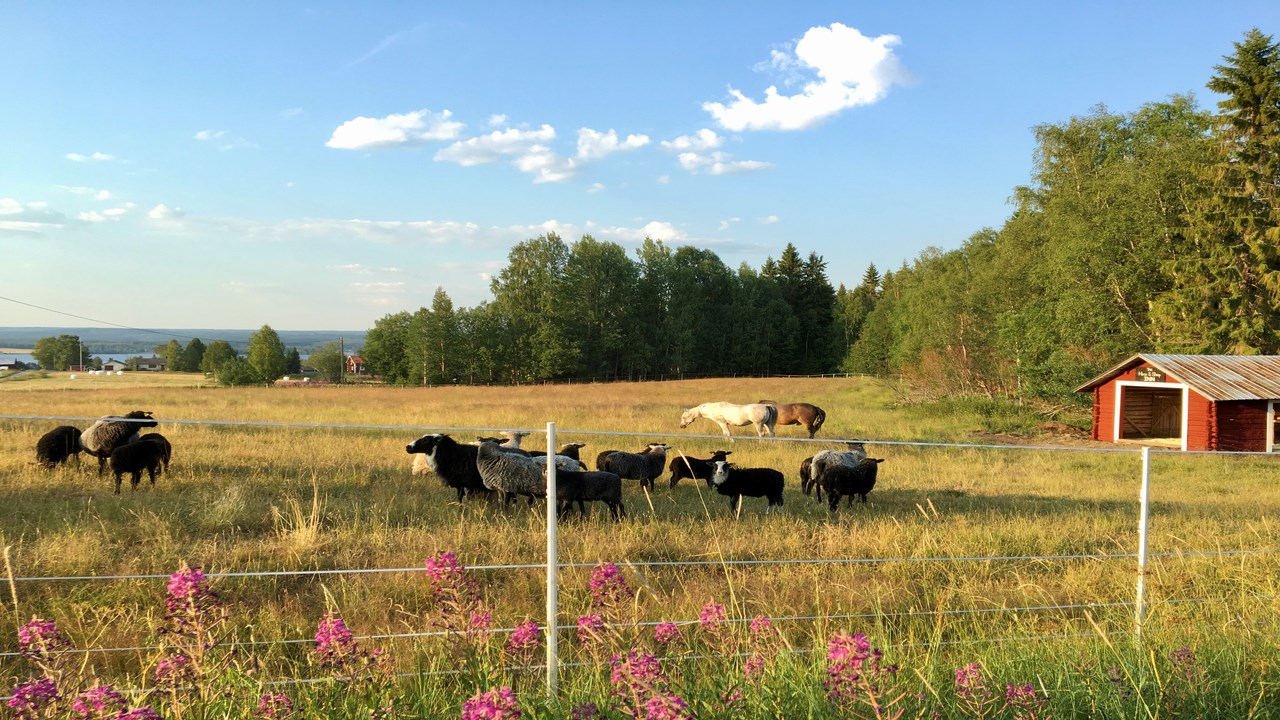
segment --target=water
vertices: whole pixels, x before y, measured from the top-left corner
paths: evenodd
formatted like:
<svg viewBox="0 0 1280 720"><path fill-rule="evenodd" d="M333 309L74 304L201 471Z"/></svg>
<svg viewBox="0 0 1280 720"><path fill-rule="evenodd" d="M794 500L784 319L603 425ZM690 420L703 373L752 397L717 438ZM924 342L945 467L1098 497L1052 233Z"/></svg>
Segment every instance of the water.
<svg viewBox="0 0 1280 720"><path fill-rule="evenodd" d="M19 353L0 353L0 364L12 361L16 361L32 365L37 364L34 358L31 354ZM112 354L106 354L92 353L91 357L97 358L105 362L109 360L125 361L129 358L140 354L136 353Z"/></svg>

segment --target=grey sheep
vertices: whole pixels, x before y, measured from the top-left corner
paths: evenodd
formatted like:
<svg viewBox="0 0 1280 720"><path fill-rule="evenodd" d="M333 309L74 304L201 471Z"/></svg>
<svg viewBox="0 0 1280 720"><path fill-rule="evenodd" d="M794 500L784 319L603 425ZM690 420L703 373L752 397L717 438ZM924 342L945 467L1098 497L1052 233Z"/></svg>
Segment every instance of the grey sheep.
<svg viewBox="0 0 1280 720"><path fill-rule="evenodd" d="M831 512L836 512L841 497L848 497L847 504L852 505L854 496L859 496L863 504L867 504L867 495L875 487L878 471L878 465L885 460L874 458L864 458L856 466L835 465L827 469L822 478L824 487L828 494L828 504Z"/></svg>
<svg viewBox="0 0 1280 720"><path fill-rule="evenodd" d="M556 482L556 494L558 506L558 515L562 516L571 509L575 501L578 505L581 516L585 517L585 501L600 501L607 505L614 520L619 520L626 515L622 499L621 478L614 473L599 471L589 472L557 471Z"/></svg>
<svg viewBox="0 0 1280 720"><path fill-rule="evenodd" d="M114 494L120 494L122 475L128 472L131 476L131 488L136 491L141 478L141 470L147 470L151 484L154 485L156 476L160 471L166 455L165 445L158 442L133 442L121 446L112 451L109 460L114 476Z"/></svg>
<svg viewBox="0 0 1280 720"><path fill-rule="evenodd" d="M82 433L77 427L63 425L55 428L44 435L37 441L36 448L37 463L40 467L53 468L66 461L70 456L75 455L78 463L81 450L80 438Z"/></svg>
<svg viewBox="0 0 1280 720"><path fill-rule="evenodd" d="M783 504L784 475L779 471L771 468L742 468L731 465L726 461L717 461L711 479L717 492L729 497L730 509L736 513L740 511L742 496L759 497L766 497L768 502L766 512L776 507L780 509Z"/></svg>
<svg viewBox="0 0 1280 720"><path fill-rule="evenodd" d="M615 473L622 478L639 480L642 488L650 488L654 486L654 480L663 473L666 463L666 451L670 449L668 445L660 443L651 443L642 453L613 452L598 461L598 470Z"/></svg>
<svg viewBox="0 0 1280 720"><path fill-rule="evenodd" d="M852 468L866 458L867 454L863 443L850 441L846 443L847 450L843 451L824 450L803 461L800 467L801 489L807 495L812 490L816 490L816 498L818 502L822 502L822 496L825 486L822 480L823 475L829 468L839 465Z"/></svg>
<svg viewBox="0 0 1280 720"><path fill-rule="evenodd" d="M477 450L476 466L486 488L504 493L508 503L517 495L524 495L530 498L530 504L534 497L546 497L546 484L543 466L527 456L504 452L496 442L487 441L481 443Z"/></svg>
<svg viewBox="0 0 1280 720"><path fill-rule="evenodd" d="M98 471L101 475L104 466L114 450L119 447L133 441L142 428L156 427L158 423L153 418L151 412L135 410L128 413L122 417L116 416L105 417L97 421L81 434L80 442L83 451L97 458L99 462Z"/></svg>

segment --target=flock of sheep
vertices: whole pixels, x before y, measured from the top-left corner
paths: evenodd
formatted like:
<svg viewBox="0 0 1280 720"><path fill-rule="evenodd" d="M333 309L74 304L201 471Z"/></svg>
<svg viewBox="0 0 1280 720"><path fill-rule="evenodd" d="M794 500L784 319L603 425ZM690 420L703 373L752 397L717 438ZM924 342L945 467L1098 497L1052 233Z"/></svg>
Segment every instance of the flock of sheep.
<svg viewBox="0 0 1280 720"><path fill-rule="evenodd" d="M123 416L113 416L100 419L83 432L74 426L58 426L41 437L36 444L37 465L47 468L54 468L82 451L97 458L99 475L108 463L114 475L115 494L119 494L124 473L131 474L131 487L135 490L140 482L142 470L146 470L153 486L157 474L168 469L172 453L172 444L160 433L141 434L142 428L155 428L158 424L149 411L132 411Z"/></svg>
<svg viewBox="0 0 1280 720"><path fill-rule="evenodd" d="M556 456L556 503L561 516L576 505L583 516L586 502L604 502L614 520L624 517L623 480L637 480L642 489L650 489L666 469L672 489L684 478L705 480L707 486L728 497L731 511L739 513L743 496L767 498L766 511L783 506L784 473L765 467L740 467L727 461L731 451L716 450L710 458L691 458L679 453L668 461L669 444L651 443L639 452L607 450L596 455L596 471L589 471L580 458L581 442L562 445ZM406 452L415 456L413 474L432 472L457 493L458 500L478 495L503 497L507 503L522 495L530 502L547 496L547 454L519 448L527 432L509 431L502 437L478 437L476 443L459 443L446 434L425 434L407 445ZM157 474L167 471L172 453L172 445L160 432L140 433L159 424L149 411L132 411L125 415L101 418L83 432L72 426L58 426L41 437L36 444L37 465L52 469L82 451L99 459L98 473L108 464L114 474L115 494L119 494L124 473L131 475L131 486L135 491L145 469L153 486ZM825 492L830 511L835 512L842 498L865 500L875 484L881 459L869 458L861 442L849 442L845 450L824 450L803 461L800 467L801 489L807 495L815 491L820 503ZM763 400L760 404L736 406L769 420L768 434L773 435L773 423L804 425L812 438L826 415L821 409L805 403L782 405ZM759 406L769 407L768 412L754 409Z"/></svg>

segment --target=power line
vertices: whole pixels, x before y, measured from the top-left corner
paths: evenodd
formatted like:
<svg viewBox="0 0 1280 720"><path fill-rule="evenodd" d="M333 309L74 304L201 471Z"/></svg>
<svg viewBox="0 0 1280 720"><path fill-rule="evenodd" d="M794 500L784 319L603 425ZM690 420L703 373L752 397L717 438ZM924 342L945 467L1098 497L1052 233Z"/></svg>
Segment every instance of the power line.
<svg viewBox="0 0 1280 720"><path fill-rule="evenodd" d="M191 340L197 339L189 336L130 326L62 311L37 305L8 297L0 296L0 300L6 301L40 310L99 324L130 330L158 335L170 338Z"/></svg>

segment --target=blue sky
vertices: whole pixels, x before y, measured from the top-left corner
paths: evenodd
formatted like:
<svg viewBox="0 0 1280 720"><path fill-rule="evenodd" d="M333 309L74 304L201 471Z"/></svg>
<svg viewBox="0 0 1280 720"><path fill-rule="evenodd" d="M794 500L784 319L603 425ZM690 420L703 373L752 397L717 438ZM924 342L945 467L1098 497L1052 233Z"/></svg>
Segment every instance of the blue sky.
<svg viewBox="0 0 1280 720"><path fill-rule="evenodd" d="M1029 181L1036 124L1064 121L1101 103L1121 113L1188 91L1208 108L1218 101L1203 85L1249 27L1280 33L1280 2L882 3L878 2L574 3L569 2L153 3L28 2L0 8L0 66L6 68L6 101L0 116L0 298L0 326L86 324L32 305L137 328L365 329L386 314L428 305L437 286L466 307L490 298L489 283L514 244L554 229L570 242L586 234L633 248L647 237L712 249L731 267L777 257L788 242L825 256L833 283L856 284L869 263L892 270L930 246L953 249L978 230L1004 222L1014 187Z"/></svg>

